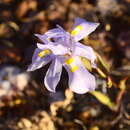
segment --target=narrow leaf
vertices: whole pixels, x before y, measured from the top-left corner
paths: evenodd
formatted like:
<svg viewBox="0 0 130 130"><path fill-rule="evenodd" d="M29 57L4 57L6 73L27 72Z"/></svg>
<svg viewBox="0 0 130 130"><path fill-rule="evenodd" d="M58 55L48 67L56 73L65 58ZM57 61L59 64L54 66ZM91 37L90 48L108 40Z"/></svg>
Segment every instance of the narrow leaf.
<svg viewBox="0 0 130 130"><path fill-rule="evenodd" d="M94 96L95 96L98 101L107 106L111 109L113 109L115 105L110 99L109 97L101 92L97 91L92 91L94 92L89 92Z"/></svg>

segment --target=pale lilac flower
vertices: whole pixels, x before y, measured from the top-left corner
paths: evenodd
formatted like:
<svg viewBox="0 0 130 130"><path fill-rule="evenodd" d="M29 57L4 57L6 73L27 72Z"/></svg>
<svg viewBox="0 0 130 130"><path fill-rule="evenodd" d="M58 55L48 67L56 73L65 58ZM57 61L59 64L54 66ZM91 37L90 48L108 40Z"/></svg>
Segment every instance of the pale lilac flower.
<svg viewBox="0 0 130 130"><path fill-rule="evenodd" d="M40 68L45 65L52 61L52 62L46 74L44 81L46 87L49 91L54 92L55 92L56 87L60 79L62 70L62 66L67 70L69 77L69 85L70 89L76 93L81 94L85 93L89 91L93 91L95 88L95 77L89 72L88 71L82 63L79 57L83 57L89 60L90 61L92 66L94 67L95 65L95 61L96 57L94 52L92 48L84 45L79 42L78 41L82 39L89 34L95 30L99 24L100 23L94 23L85 21L85 20L80 18L76 18L75 23L73 29L70 34L63 29L58 25L57 24L57 28L52 29L47 32L43 35L36 34L37 37L45 43L46 44L43 44L37 43L37 48L36 48L32 58L32 64L28 67L28 71L33 71Z"/></svg>

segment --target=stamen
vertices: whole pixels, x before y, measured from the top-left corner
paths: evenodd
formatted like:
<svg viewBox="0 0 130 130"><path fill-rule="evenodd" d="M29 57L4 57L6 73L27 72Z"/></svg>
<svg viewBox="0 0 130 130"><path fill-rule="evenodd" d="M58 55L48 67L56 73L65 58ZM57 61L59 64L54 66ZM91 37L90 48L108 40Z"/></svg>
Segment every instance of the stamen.
<svg viewBox="0 0 130 130"><path fill-rule="evenodd" d="M65 61L65 62L69 67L71 72L76 72L74 71L78 70L78 67L75 63L74 57L73 59L72 57Z"/></svg>
<svg viewBox="0 0 130 130"><path fill-rule="evenodd" d="M76 27L71 33L72 36L74 36L78 34L78 33L84 28L80 25Z"/></svg>
<svg viewBox="0 0 130 130"><path fill-rule="evenodd" d="M51 52L51 51L47 49L48 50L44 50L38 53L38 55L40 58L44 58L45 56L50 54Z"/></svg>

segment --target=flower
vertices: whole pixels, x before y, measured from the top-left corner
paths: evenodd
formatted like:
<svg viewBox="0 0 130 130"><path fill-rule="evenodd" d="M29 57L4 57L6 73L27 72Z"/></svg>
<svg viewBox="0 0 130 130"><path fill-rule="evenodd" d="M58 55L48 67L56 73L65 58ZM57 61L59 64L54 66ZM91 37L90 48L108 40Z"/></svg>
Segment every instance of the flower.
<svg viewBox="0 0 130 130"><path fill-rule="evenodd" d="M57 28L52 29L48 31L43 35L37 34L35 34L38 38L44 42L44 44L37 43L37 48L36 48L32 58L32 64L28 67L28 71L33 71L40 68L45 65L52 61L52 62L46 74L44 81L46 88L50 91L55 93L56 87L60 79L62 71L62 66L67 70L69 77L69 86L72 91L76 93L81 94L85 93L89 91L93 91L94 90L96 85L95 81L95 77L88 71L82 63L79 57L83 57L87 59L91 62L92 67L95 67L95 63L94 63L96 58L95 54L92 48L88 46L82 45L79 41L92 32L96 29L99 24L100 23L94 23L85 21L85 20L80 18L76 18L74 26L71 32L71 33L66 32L63 28L58 25L57 24Z"/></svg>

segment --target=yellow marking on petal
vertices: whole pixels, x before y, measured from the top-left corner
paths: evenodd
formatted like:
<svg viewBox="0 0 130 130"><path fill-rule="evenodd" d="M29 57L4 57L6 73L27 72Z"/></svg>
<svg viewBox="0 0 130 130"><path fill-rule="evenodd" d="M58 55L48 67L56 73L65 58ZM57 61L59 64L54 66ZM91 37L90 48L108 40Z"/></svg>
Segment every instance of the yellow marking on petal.
<svg viewBox="0 0 130 130"><path fill-rule="evenodd" d="M65 62L69 67L71 72L76 72L74 71L78 70L78 67L75 63L74 57L73 59L72 57L65 61Z"/></svg>
<svg viewBox="0 0 130 130"><path fill-rule="evenodd" d="M70 68L71 72L76 72L74 71L78 70L78 66L74 65L70 65Z"/></svg>
<svg viewBox="0 0 130 130"><path fill-rule="evenodd" d="M66 62L66 64L72 64L70 63L74 62L74 58L70 57L72 58L70 58L64 62Z"/></svg>
<svg viewBox="0 0 130 130"><path fill-rule="evenodd" d="M72 36L74 36L78 34L83 28L81 25L78 25L71 33Z"/></svg>
<svg viewBox="0 0 130 130"><path fill-rule="evenodd" d="M51 51L47 49L48 50L44 50L38 53L38 55L40 58L44 58L45 56L51 53Z"/></svg>

